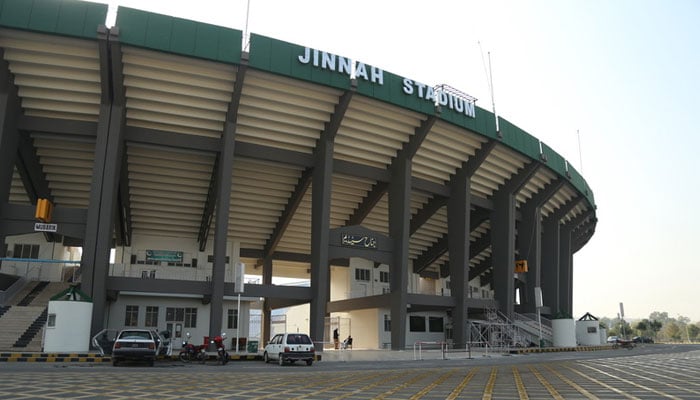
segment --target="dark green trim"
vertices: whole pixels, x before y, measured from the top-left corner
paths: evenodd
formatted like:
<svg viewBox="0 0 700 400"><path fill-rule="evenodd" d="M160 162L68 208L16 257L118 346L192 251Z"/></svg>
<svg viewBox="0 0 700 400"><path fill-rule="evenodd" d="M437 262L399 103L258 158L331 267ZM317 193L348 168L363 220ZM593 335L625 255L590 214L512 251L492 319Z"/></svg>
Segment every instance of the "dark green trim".
<svg viewBox="0 0 700 400"><path fill-rule="evenodd" d="M241 31L218 26L139 10L126 7L118 7L116 26L119 27L119 38L121 43L145 48L231 64L239 64L241 59L242 37Z"/></svg>
<svg viewBox="0 0 700 400"><path fill-rule="evenodd" d="M543 161L547 167L564 177L587 199L591 206L595 207L592 192L581 175L569 164L567 172L565 159L542 142L542 156L540 152L540 140L503 118L499 118L499 127L502 138L498 139L495 124L494 113L475 106L475 119L447 107L441 107L440 119L491 139L495 139L507 146L534 160ZM329 70L298 62L297 57L304 54L306 47L255 34L251 34L249 67L273 73L344 90L350 88L350 78L347 74ZM362 79L357 79L357 93L369 97L426 115L435 115L434 104L414 94L409 96L403 92L403 82L404 78L383 70L383 84L381 85Z"/></svg>
<svg viewBox="0 0 700 400"><path fill-rule="evenodd" d="M298 56L304 53L304 47L286 42L255 34L251 34L250 41L250 51L249 66L253 68L259 69L278 74L337 88L344 90L348 90L351 86L351 82L349 77L336 72L324 70L303 65L296 61Z"/></svg>
<svg viewBox="0 0 700 400"><path fill-rule="evenodd" d="M97 39L97 26L105 24L108 9L107 5L74 0L0 0L0 26L10 28L92 39Z"/></svg>

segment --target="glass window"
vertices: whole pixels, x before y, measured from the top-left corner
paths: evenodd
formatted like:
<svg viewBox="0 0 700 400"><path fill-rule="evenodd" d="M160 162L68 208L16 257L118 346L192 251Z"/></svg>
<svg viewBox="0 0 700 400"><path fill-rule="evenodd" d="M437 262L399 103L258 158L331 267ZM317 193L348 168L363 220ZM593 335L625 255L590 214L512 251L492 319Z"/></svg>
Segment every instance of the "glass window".
<svg viewBox="0 0 700 400"><path fill-rule="evenodd" d="M47 327L52 328L56 327L55 326L56 320L56 314L49 314L47 320Z"/></svg>
<svg viewBox="0 0 700 400"><path fill-rule="evenodd" d="M124 326L137 326L138 324L138 316L139 306L135 305L127 305L126 307L125 320Z"/></svg>
<svg viewBox="0 0 700 400"><path fill-rule="evenodd" d="M145 326L148 327L157 327L158 325L158 314L159 308L154 306L147 306L146 309L145 322Z"/></svg>
<svg viewBox="0 0 700 400"><path fill-rule="evenodd" d="M228 322L227 327L228 325L228 329L237 329L238 327L238 310L236 309L228 309L228 316L227 318Z"/></svg>
<svg viewBox="0 0 700 400"><path fill-rule="evenodd" d="M425 317L423 316L410 316L409 320L410 330L412 332L425 332L426 330L426 326Z"/></svg>
<svg viewBox="0 0 700 400"><path fill-rule="evenodd" d="M432 316L428 318L428 322L429 332L442 332L444 331L444 327L443 318L441 317L432 317Z"/></svg>
<svg viewBox="0 0 700 400"><path fill-rule="evenodd" d="M370 279L370 270L366 269L361 269L359 268L355 270L355 280L360 281L369 281Z"/></svg>
<svg viewBox="0 0 700 400"><path fill-rule="evenodd" d="M380 271L380 282L387 283L389 283L389 272L387 271Z"/></svg>
<svg viewBox="0 0 700 400"><path fill-rule="evenodd" d="M196 328L197 322L197 309L195 308L185 308L184 311L184 326L187 328Z"/></svg>
<svg viewBox="0 0 700 400"><path fill-rule="evenodd" d="M386 314L384 316L384 331L386 332L390 332L391 330L391 323L390 316Z"/></svg>

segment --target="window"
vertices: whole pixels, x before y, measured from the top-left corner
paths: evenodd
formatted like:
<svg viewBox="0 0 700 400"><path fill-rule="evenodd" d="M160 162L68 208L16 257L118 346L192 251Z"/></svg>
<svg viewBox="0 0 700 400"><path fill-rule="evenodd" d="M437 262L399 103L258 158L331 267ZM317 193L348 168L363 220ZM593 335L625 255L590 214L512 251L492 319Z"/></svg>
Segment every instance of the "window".
<svg viewBox="0 0 700 400"><path fill-rule="evenodd" d="M380 271L380 282L387 283L389 283L389 272L387 271Z"/></svg>
<svg viewBox="0 0 700 400"><path fill-rule="evenodd" d="M370 270L368 269L361 269L359 268L355 270L355 280L358 281L370 281Z"/></svg>
<svg viewBox="0 0 700 400"><path fill-rule="evenodd" d="M167 308L166 309L166 321L181 322L185 321L184 320L184 308L177 308L169 307Z"/></svg>
<svg viewBox="0 0 700 400"><path fill-rule="evenodd" d="M428 324L429 332L442 332L444 331L444 327L443 318L441 317L434 317L430 316L432 317L428 317Z"/></svg>
<svg viewBox="0 0 700 400"><path fill-rule="evenodd" d="M597 327L593 326L589 326L588 328L587 326L587 333L596 333L598 332Z"/></svg>
<svg viewBox="0 0 700 400"><path fill-rule="evenodd" d="M56 322L56 314L49 314L47 320L47 327L50 328L55 328Z"/></svg>
<svg viewBox="0 0 700 400"><path fill-rule="evenodd" d="M14 244L13 258L17 258L34 259L38 259L40 246L39 245L21 244Z"/></svg>
<svg viewBox="0 0 700 400"><path fill-rule="evenodd" d="M390 332L391 330L391 323L390 316L386 314L384 316L384 331L386 332Z"/></svg>
<svg viewBox="0 0 700 400"><path fill-rule="evenodd" d="M148 327L157 327L158 325L158 314L159 308L154 306L147 306L146 309L145 322L145 326Z"/></svg>
<svg viewBox="0 0 700 400"><path fill-rule="evenodd" d="M138 318L139 306L133 305L127 305L126 307L125 320L124 326L137 326L138 324Z"/></svg>
<svg viewBox="0 0 700 400"><path fill-rule="evenodd" d="M197 309L195 308L185 308L184 311L184 326L187 328L196 328L197 322Z"/></svg>
<svg viewBox="0 0 700 400"><path fill-rule="evenodd" d="M228 319L227 317L228 323L228 329L237 329L238 327L238 310L236 309L228 309Z"/></svg>
<svg viewBox="0 0 700 400"><path fill-rule="evenodd" d="M423 316L410 316L409 320L410 330L412 332L425 332L426 330L426 326L425 317Z"/></svg>

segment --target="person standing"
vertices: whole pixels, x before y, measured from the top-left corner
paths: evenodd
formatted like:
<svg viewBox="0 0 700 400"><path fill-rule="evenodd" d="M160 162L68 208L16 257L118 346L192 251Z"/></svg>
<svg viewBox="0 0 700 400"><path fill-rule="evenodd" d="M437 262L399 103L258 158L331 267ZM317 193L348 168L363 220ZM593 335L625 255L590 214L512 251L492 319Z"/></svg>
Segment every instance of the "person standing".
<svg viewBox="0 0 700 400"><path fill-rule="evenodd" d="M335 349L339 349L339 331L337 327L333 332L334 346Z"/></svg>

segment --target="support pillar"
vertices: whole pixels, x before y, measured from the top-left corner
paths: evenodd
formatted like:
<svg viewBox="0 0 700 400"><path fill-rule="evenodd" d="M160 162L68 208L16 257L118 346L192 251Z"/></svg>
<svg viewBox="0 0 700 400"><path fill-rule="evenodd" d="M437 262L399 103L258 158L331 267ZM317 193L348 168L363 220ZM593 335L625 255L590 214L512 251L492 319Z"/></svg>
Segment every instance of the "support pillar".
<svg viewBox="0 0 700 400"><path fill-rule="evenodd" d="M493 271L493 278L495 295L495 299L498 301L499 309L503 314L510 318L512 314L514 303L514 298L515 228L515 196L511 193L502 193L494 198L494 207L491 218L491 228Z"/></svg>
<svg viewBox="0 0 700 400"><path fill-rule="evenodd" d="M573 309L573 295L572 291L573 275L573 259L571 233L572 228L564 227L560 230L559 253L559 280L558 284L559 288L559 308L560 312L572 315Z"/></svg>
<svg viewBox="0 0 700 400"><path fill-rule="evenodd" d="M470 253L470 243L471 179L465 174L459 174L452 179L450 194L447 205L448 219L448 242L451 296L455 299L455 306L452 313L453 331L453 340L456 346L465 345L468 340L468 309L467 304L469 291Z"/></svg>
<svg viewBox="0 0 700 400"><path fill-rule="evenodd" d="M541 287L541 237L542 233L541 214L541 210L539 206L529 206L521 207L521 220L518 232L518 249L519 259L527 260L528 270L524 275L524 289L520 294L520 301L522 313L536 313L536 306L534 296L535 287Z"/></svg>
<svg viewBox="0 0 700 400"><path fill-rule="evenodd" d="M4 50L0 48L0 206L8 202L12 180L13 172L20 139L18 130L16 124L17 118L21 111L17 88L14 83L14 78L9 69L8 63L4 58ZM5 257L5 243L6 233L2 228L2 215L0 215L0 257Z"/></svg>
<svg viewBox="0 0 700 400"><path fill-rule="evenodd" d="M310 304L310 336L315 342L317 351L323 351L323 341L325 337L325 318L327 314L327 304L329 300L330 282L330 273L328 260L329 248L330 212L334 145L333 140L323 136L319 139L316 149L312 184L312 207L311 230L311 289L313 297Z"/></svg>
<svg viewBox="0 0 700 400"><path fill-rule="evenodd" d="M271 337L271 308L269 303L269 299L265 298L263 305L262 316L262 329L260 343L263 347ZM262 279L263 285L272 285L273 265L272 258L266 258L263 262L263 272Z"/></svg>
<svg viewBox="0 0 700 400"><path fill-rule="evenodd" d="M394 244L393 263L390 270L391 308L391 350L403 350L406 346L406 334L408 275L409 268L408 263L409 247L410 215L411 173L412 161L404 154L400 154L392 165L392 173L389 188L389 228L390 236Z"/></svg>
<svg viewBox="0 0 700 400"><path fill-rule="evenodd" d="M551 314L555 314L560 311L559 296L559 277L560 245L559 241L560 237L560 230L559 219L554 219L548 218L544 223L542 239L542 266L541 282L543 305L549 307Z"/></svg>

